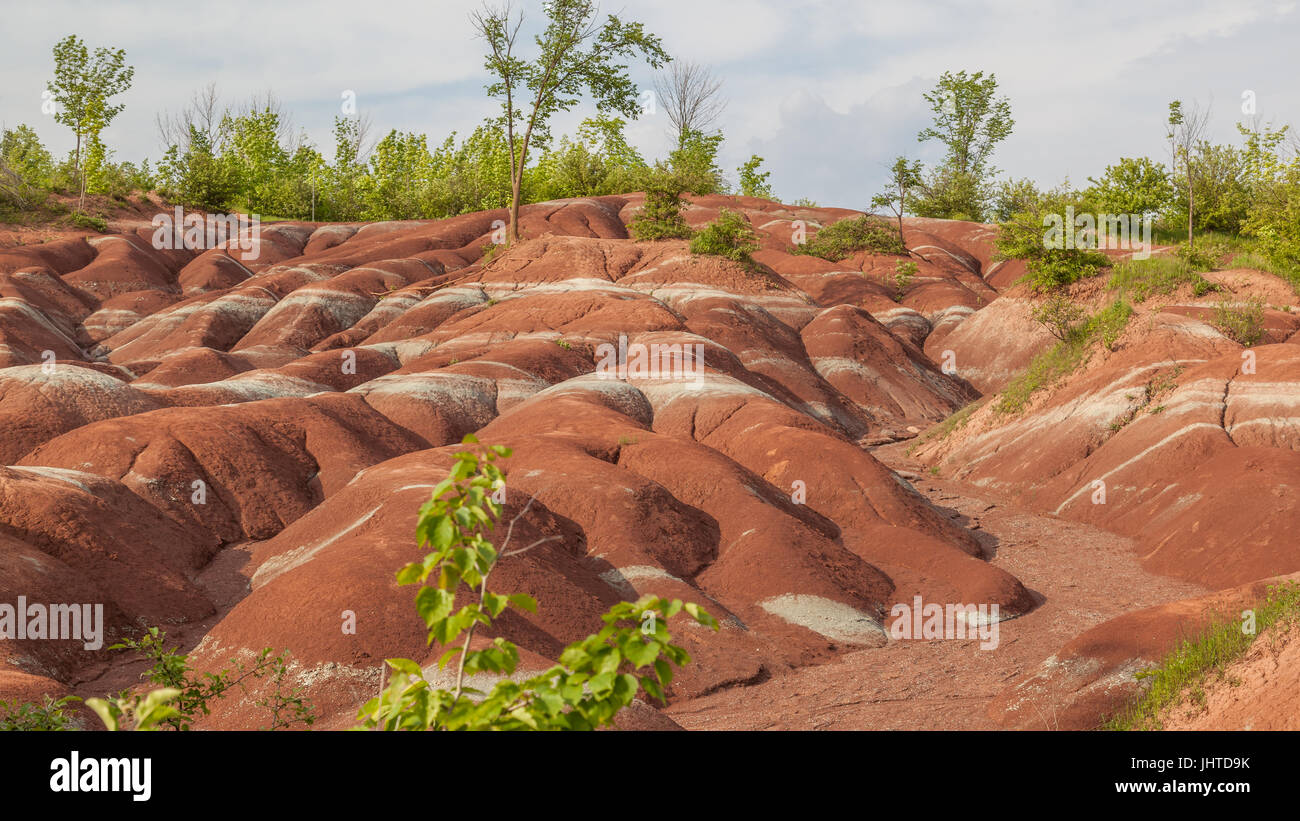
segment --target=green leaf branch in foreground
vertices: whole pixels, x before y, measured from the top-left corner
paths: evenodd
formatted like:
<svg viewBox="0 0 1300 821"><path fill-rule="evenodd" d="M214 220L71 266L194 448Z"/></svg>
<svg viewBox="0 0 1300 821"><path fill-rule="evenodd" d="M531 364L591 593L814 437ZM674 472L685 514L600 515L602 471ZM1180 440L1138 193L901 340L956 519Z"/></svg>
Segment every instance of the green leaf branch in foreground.
<svg viewBox="0 0 1300 821"><path fill-rule="evenodd" d="M460 451L448 477L438 484L421 510L416 529L417 543L431 552L397 571L398 584L417 584L416 608L427 627L428 641L446 648L437 664L440 670L455 662L453 688L437 689L427 680L421 665L409 659L387 659L391 674L381 694L364 705L357 716L365 728L390 730L467 729L593 729L607 724L642 691L663 702L674 674L673 667L690 663L688 652L672 643L666 622L683 610L697 622L716 630L719 623L697 604L646 596L635 602L620 602L603 615L600 631L566 647L553 667L519 682L513 678L520 660L516 646L500 636L478 649L472 648L475 630L488 627L510 606L535 613L537 603L528 595L496 593L488 589L488 580L496 563L561 537L549 537L511 551L510 544L515 524L531 508L535 495L510 522L499 551L488 538L501 516L503 507L494 497L506 482L498 461L511 456L508 447L490 446L480 452ZM489 692L467 686L467 677L482 673L501 677ZM462 583L476 593L476 601L458 606L457 596ZM478 444L470 434L463 443Z"/></svg>

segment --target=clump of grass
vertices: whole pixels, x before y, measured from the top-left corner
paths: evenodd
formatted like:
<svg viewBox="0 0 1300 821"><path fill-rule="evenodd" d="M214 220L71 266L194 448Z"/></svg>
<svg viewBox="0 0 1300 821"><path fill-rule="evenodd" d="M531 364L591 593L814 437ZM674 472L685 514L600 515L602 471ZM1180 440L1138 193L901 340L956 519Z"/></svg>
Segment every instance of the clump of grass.
<svg viewBox="0 0 1300 821"><path fill-rule="evenodd" d="M1251 347L1259 342L1264 337L1263 313L1265 305L1260 297L1250 297L1243 303L1235 303L1225 297L1216 304L1213 323L1224 335L1246 347Z"/></svg>
<svg viewBox="0 0 1300 821"><path fill-rule="evenodd" d="M1194 270L1187 260L1179 256L1160 255L1141 260L1131 259L1115 265L1109 283L1109 289L1119 290L1137 304L1155 295L1169 295L1185 283L1191 285L1195 296L1199 297L1220 289Z"/></svg>
<svg viewBox="0 0 1300 821"><path fill-rule="evenodd" d="M1228 666L1247 651L1258 634L1276 625L1293 624L1300 615L1300 586L1291 581L1270 588L1263 604L1255 608L1256 635L1244 633L1241 619L1226 617L1217 621L1198 635L1185 638L1167 655L1157 667L1138 672L1137 679L1151 681L1142 695L1103 724L1102 728L1110 730L1149 730L1162 728L1161 714L1169 707L1179 703L1186 693L1198 701L1204 699L1204 687L1212 673L1222 675Z"/></svg>
<svg viewBox="0 0 1300 821"><path fill-rule="evenodd" d="M864 214L860 217L842 220L820 229L813 239L792 248L791 253L814 256L833 262L840 261L859 251L865 250L874 253L897 254L905 253L903 242L897 231L884 220Z"/></svg>
<svg viewBox="0 0 1300 821"><path fill-rule="evenodd" d="M933 441L945 439L955 431L965 426L974 412L987 403L989 398L985 397L966 405L955 412L917 438L907 450L909 457L919 446Z"/></svg>
<svg viewBox="0 0 1300 821"><path fill-rule="evenodd" d="M1141 411L1149 407L1152 402L1169 394L1178 388L1177 377L1181 375L1185 369L1183 365L1177 365L1171 371L1148 380L1143 389L1143 393L1138 404L1129 410L1122 416L1111 422L1110 427L1111 432L1117 432L1133 421ZM1154 415L1162 412L1166 407L1162 404L1147 412ZM1140 399L1134 394L1130 394L1125 397L1131 401Z"/></svg>
<svg viewBox="0 0 1300 821"><path fill-rule="evenodd" d="M502 250L506 246L502 243L493 243L483 246L483 251L480 260L480 266L485 267L491 263Z"/></svg>
<svg viewBox="0 0 1300 821"><path fill-rule="evenodd" d="M1094 343L1099 341L1108 350L1112 350L1133 312L1131 305L1121 296L1108 306L1086 321L1073 327L1066 338L1034 358L1028 368L1008 385L1003 392L996 408L999 413L1016 414L1024 410L1033 394L1077 370L1087 359Z"/></svg>

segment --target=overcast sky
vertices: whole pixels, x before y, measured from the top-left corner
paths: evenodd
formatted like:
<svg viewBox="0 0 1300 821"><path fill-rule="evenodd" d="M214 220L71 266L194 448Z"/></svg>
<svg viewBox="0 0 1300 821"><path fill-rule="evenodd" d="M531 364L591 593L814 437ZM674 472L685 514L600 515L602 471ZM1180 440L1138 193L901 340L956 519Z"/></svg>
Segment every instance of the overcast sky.
<svg viewBox="0 0 1300 821"><path fill-rule="evenodd" d="M903 153L932 162L941 149L915 140L930 115L922 96L945 70L992 71L1010 100L1016 127L993 160L1006 174L1052 185L1067 177L1079 184L1122 156L1166 157L1164 122L1168 101L1177 98L1212 106L1212 136L1235 143L1243 92L1252 91L1260 118L1300 126L1300 11L1295 0L1191 2L1184 0L1073 3L1027 0L951 2L814 0L610 0L603 8L645 23L674 57L708 64L721 80L729 104L722 119L722 165L731 172L752 153L763 155L778 199L812 198L822 204L865 209L893 157ZM41 93L53 70L52 46L74 32L90 46L123 47L136 72L133 87L119 99L127 106L104 136L121 160L160 156L154 113L183 106L194 90L214 80L228 102L272 90L327 157L332 155L331 125L347 89L381 134L393 128L426 132L434 145L455 129L463 136L497 107L484 93L483 44L474 37L466 13L480 4L458 0L186 3L38 1L7 8L0 43L0 124L31 124L56 154L72 148L72 136L41 111ZM632 123L628 135L649 159L666 153L668 121L661 111ZM587 103L557 122L557 132L570 129L595 110ZM542 19L541 0L516 0L534 25ZM637 64L632 77L649 90L650 70Z"/></svg>

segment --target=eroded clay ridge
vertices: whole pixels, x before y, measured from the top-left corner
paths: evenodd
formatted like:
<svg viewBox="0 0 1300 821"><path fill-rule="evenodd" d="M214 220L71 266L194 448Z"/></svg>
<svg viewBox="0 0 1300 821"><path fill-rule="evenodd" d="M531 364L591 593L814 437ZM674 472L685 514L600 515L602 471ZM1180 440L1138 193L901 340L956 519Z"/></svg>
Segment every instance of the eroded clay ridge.
<svg viewBox="0 0 1300 821"><path fill-rule="evenodd" d="M1034 600L1018 579L987 563L978 539L873 458L865 446L923 430L990 389L1027 339L988 327L979 341L962 332L998 304L1015 271L991 262L993 228L967 223L911 219L906 237L919 271L899 300L892 278L897 256L858 254L838 263L787 253L799 220L812 229L857 212L791 207L753 198L697 197L685 215L694 226L715 219L721 206L740 209L763 239L755 273L714 257L692 257L684 242L636 243L626 232L640 195L526 205L521 243L482 264L500 210L435 221L340 225L264 224L253 261L225 251L154 250L151 229L0 249L0 517L0 601L103 602L110 641L150 623L190 637L200 669L267 646L292 651L296 675L331 726L345 726L378 687L383 657L434 660L411 599L392 574L415 556L414 519L466 433L511 448L506 518L536 497L515 538L563 537L502 563L493 575L498 589L534 595L537 615L508 614L495 627L522 648L525 671L542 667L565 644L592 632L611 603L650 592L700 601L724 623L721 632L679 628L695 660L674 683L674 699L750 682L887 641L882 624L894 601L998 603L1004 617L1028 611ZM1179 499L1222 492L1212 470L1296 469L1294 435L1250 420L1284 413L1259 404L1294 387L1295 369L1272 368L1273 387L1252 389L1239 378L1225 401L1209 401L1236 351L1189 316L1191 331L1173 330L1195 350L1141 349L1133 357L1179 361L1193 377L1176 412L1121 432L1126 449L1086 448L1096 471L1124 484L1126 462L1169 437L1184 412L1212 438L1167 473L1187 488L1152 492L1113 508L1179 532ZM31 698L100 683L111 654L71 641L24 641L1 645L0 698ZM598 374L601 345L682 350L683 372ZM1005 452L970 436L969 469L1017 482L1008 454L1041 450L1008 442ZM1070 516L1078 480L1063 457L1044 456L1045 497ZM1043 439L1077 452L1076 414L1044 406L1029 417ZM1238 563L1249 580L1294 569L1291 554L1270 563L1252 553ZM1293 344L1259 347L1260 361L1295 362ZM241 726L238 705L213 717L212 726ZM1264 500L1293 518L1294 496ZM356 634L341 630L343 612L356 614ZM954 351L956 376L939 366Z"/></svg>
<svg viewBox="0 0 1300 821"><path fill-rule="evenodd" d="M1195 637L1212 623L1238 619L1300 567L1300 316L1293 309L1297 296L1281 279L1252 270L1231 269L1204 274L1218 290L1197 298L1188 285L1167 296L1134 304L1134 314L1109 349L1098 344L1080 368L1031 398L1019 412L1004 412L994 396L946 435L933 437L915 449L916 456L950 477L1011 495L1036 510L1095 525L1134 539L1145 569L1216 590L1212 595L1130 613L1085 632L1010 686L990 711L1003 725L1034 728L1090 728L1138 691L1135 673L1155 665L1182 639ZM981 390L998 391L1051 340L1043 329L1025 328L1029 302L1013 288L952 333L945 344L956 352L985 350L999 327L1022 330L1000 352L1001 362L969 377ZM1263 339L1248 350L1214 325L1217 304L1263 301ZM1211 714L1198 725L1235 729L1269 725L1262 706L1254 720L1226 711L1219 726ZM1076 296L1098 306L1113 298L1097 281L1077 285Z"/></svg>

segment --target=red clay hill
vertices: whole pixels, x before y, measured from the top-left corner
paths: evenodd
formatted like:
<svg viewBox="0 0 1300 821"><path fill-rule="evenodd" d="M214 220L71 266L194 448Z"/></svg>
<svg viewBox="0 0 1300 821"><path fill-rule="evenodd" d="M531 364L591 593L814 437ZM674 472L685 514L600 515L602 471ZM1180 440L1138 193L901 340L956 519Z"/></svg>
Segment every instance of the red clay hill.
<svg viewBox="0 0 1300 821"><path fill-rule="evenodd" d="M408 588L395 585L394 571L415 555L415 516L468 434L509 447L506 517L534 498L517 538L561 537L499 565L495 587L536 597L538 613L502 617L495 630L520 645L526 670L544 666L565 644L596 630L610 604L651 592L700 602L723 623L719 633L680 625L676 632L695 659L674 682L667 714L641 710L643 726L689 726L690 704L732 692L737 726L768 707L760 696L812 669L844 670L834 686L846 688L898 661L886 624L893 605L914 601L994 604L1010 626L1054 600L1053 576L1029 578L1005 559L1003 537L918 486L925 475L903 469L899 444L1002 386L1051 340L1027 319L1013 264L992 261L992 225L909 219L905 236L918 272L900 295L893 276L898 256L859 253L837 263L789 252L799 221L810 231L857 213L722 196L693 198L685 216L697 227L726 207L739 210L763 240L756 269L689 253L686 241L634 242L626 230L642 199L634 195L544 202L522 209L523 242L483 260L501 210L432 221L348 225L262 224L254 260L233 249L155 250L147 220L119 220L110 232L0 248L0 602L103 602L107 645L150 624L166 629L205 671L268 647L292 652L292 674L330 727L346 727L379 685L382 659L401 655L434 664ZM1146 578L1173 577L1185 586L1153 587L1147 603L1247 584L1300 569L1300 502L1298 325L1278 313L1252 375L1239 374L1241 347L1217 333L1192 301L1147 312L1130 340L1010 421L992 417L988 402L954 435L922 444L912 469L933 466L1050 522L1110 531L1131 541ZM140 667L75 640L0 642L0 698L101 694L135 684ZM1064 682L1059 712L1084 727L1100 712L1095 682L1158 648L1124 649L1133 626L1117 623L1104 641L1059 640L1031 661L1048 665L1053 648L1097 674ZM991 722L1026 727L1025 698L1042 699L1050 669L984 695ZM603 350L671 352L674 368L599 372ZM1169 642L1192 604L1134 617ZM230 701L205 721L212 728L256 726L246 703ZM1094 477L1111 487L1104 511L1087 503ZM1163 413L1146 413L1152 382L1160 380ZM960 666L930 673L960 678Z"/></svg>

